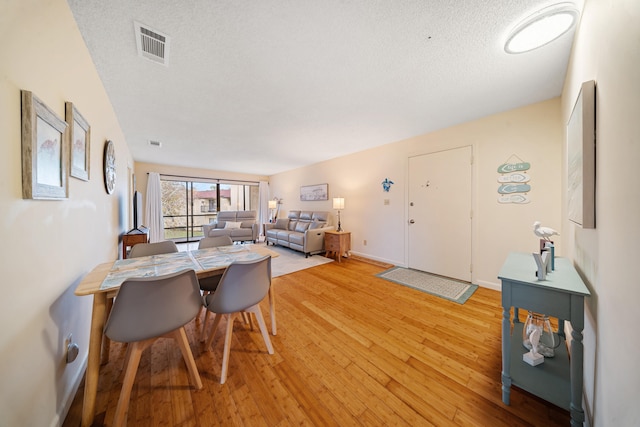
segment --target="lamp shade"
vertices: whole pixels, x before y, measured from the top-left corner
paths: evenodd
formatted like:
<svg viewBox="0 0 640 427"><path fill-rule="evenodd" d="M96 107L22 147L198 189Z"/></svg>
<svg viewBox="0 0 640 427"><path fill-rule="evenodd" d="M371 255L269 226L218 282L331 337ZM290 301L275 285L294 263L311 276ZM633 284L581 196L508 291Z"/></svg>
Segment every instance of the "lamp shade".
<svg viewBox="0 0 640 427"><path fill-rule="evenodd" d="M277 201L275 200L269 200L268 203L268 208L271 209L276 209L277 205Z"/></svg>
<svg viewBox="0 0 640 427"><path fill-rule="evenodd" d="M340 210L344 209L345 202L344 198L333 198L333 209L336 209Z"/></svg>

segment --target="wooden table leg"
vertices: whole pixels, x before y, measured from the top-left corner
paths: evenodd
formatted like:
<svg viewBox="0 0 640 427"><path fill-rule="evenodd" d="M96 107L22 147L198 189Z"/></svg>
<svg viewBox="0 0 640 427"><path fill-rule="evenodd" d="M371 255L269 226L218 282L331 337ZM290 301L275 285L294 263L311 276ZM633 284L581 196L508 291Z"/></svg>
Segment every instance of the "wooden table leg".
<svg viewBox="0 0 640 427"><path fill-rule="evenodd" d="M88 427L92 425L95 413L96 405L96 399L98 384L100 363L101 359L101 346L106 314L107 294L103 292L94 294L94 295L88 354L88 361L85 379L85 383L82 414L82 427Z"/></svg>
<svg viewBox="0 0 640 427"><path fill-rule="evenodd" d="M102 339L101 356L101 365L107 364L109 361L110 346L111 340L107 337L103 335ZM113 305L114 297L108 296L106 301L105 314L106 319L111 311Z"/></svg>
<svg viewBox="0 0 640 427"><path fill-rule="evenodd" d="M270 314L271 318L272 334L275 336L277 332L276 325L276 316L275 309L276 311L275 302L275 294L273 290L273 284L272 284L269 290L269 296Z"/></svg>

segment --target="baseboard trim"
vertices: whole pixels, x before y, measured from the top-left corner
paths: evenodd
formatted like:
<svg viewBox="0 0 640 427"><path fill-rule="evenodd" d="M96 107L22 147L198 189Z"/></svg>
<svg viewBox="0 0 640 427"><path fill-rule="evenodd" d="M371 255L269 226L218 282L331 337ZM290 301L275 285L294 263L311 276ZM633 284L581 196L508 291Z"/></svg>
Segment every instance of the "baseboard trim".
<svg viewBox="0 0 640 427"><path fill-rule="evenodd" d="M358 261L363 262L377 266L388 269L389 268L393 267L394 265L389 263L376 260L358 255L351 254L350 258Z"/></svg>
<svg viewBox="0 0 640 427"><path fill-rule="evenodd" d="M367 254L363 254L358 252L350 251L350 258L360 261L369 263L378 266L385 268L389 268L400 265L389 260L382 258L375 257Z"/></svg>
<svg viewBox="0 0 640 427"><path fill-rule="evenodd" d="M85 353L80 366L73 380L72 385L62 400L62 404L61 408L58 408L58 412L50 423L50 427L60 427L63 425L67 415L75 398L79 388L84 378L88 361L88 353Z"/></svg>
<svg viewBox="0 0 640 427"><path fill-rule="evenodd" d="M474 283L481 287L491 289L497 291L501 291L501 286L499 283L495 283L486 281L479 280Z"/></svg>

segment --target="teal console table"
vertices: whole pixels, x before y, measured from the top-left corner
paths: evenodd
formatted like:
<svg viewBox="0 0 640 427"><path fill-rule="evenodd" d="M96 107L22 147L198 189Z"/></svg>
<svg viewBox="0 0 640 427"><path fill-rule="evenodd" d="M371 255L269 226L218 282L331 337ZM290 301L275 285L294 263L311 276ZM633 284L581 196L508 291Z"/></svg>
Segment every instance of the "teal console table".
<svg viewBox="0 0 640 427"><path fill-rule="evenodd" d="M555 270L547 274L546 280L538 281L536 275L537 266L531 253L511 253L507 258L498 276L502 283L502 304L503 308L502 331L502 399L505 404L510 405L510 388L514 385L571 412L571 426L583 426L584 416L582 405L583 383L583 359L584 297L591 294L569 260L565 258L555 258ZM555 357L545 359L543 364L534 367L522 361L522 355L528 351L522 344L522 331L523 325L518 318L519 308L525 309L559 318L558 336L560 343L555 350ZM571 358L567 353L564 329L564 320L570 321L572 327ZM513 331L511 327L510 310L514 306Z"/></svg>

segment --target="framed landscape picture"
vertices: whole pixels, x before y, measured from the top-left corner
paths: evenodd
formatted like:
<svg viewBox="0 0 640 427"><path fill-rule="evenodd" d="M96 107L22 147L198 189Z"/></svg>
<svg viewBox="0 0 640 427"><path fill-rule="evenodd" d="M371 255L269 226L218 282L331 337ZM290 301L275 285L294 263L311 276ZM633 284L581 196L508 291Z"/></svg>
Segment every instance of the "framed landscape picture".
<svg viewBox="0 0 640 427"><path fill-rule="evenodd" d="M66 133L67 124L61 119L48 107L29 91L21 90L22 108L22 176L23 198L28 199L63 199L68 197L68 164L69 157Z"/></svg>
<svg viewBox="0 0 640 427"><path fill-rule="evenodd" d="M595 228L595 179L596 131L595 124L596 114L595 81L588 81L583 83L575 104L567 126L567 150L568 216L569 220L582 227L588 229Z"/></svg>
<svg viewBox="0 0 640 427"><path fill-rule="evenodd" d="M89 181L90 163L90 127L88 123L71 102L65 102L65 117L68 128L70 156L70 176L86 181Z"/></svg>
<svg viewBox="0 0 640 427"><path fill-rule="evenodd" d="M300 186L300 201L323 201L328 200L328 184L317 184L319 185Z"/></svg>

